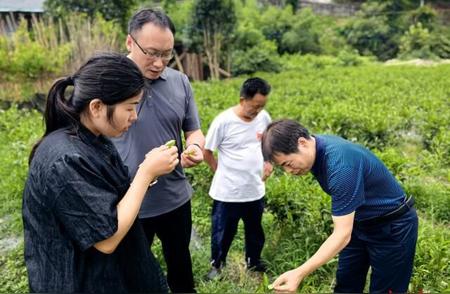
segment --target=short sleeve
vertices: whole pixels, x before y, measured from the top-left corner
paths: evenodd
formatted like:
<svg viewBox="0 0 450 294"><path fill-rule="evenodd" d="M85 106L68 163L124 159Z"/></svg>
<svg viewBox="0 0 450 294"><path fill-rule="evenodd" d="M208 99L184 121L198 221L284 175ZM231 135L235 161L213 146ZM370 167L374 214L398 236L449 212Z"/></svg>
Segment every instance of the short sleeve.
<svg viewBox="0 0 450 294"><path fill-rule="evenodd" d="M183 83L186 93L186 101L185 116L183 122L182 128L184 132L193 131L200 129L200 121L198 113L198 110L194 99L193 94L192 88L187 77L188 76L183 75Z"/></svg>
<svg viewBox="0 0 450 294"><path fill-rule="evenodd" d="M332 199L332 216L341 216L349 214L353 212L364 203L364 179L362 167L345 167L341 168L337 168L329 173L329 188Z"/></svg>
<svg viewBox="0 0 450 294"><path fill-rule="evenodd" d="M272 120L270 114L266 111L264 111L264 122L267 127L271 122Z"/></svg>
<svg viewBox="0 0 450 294"><path fill-rule="evenodd" d="M223 138L222 125L220 122L220 115L213 120L213 121L210 126L205 139L205 148L206 150L215 151L218 147L222 141Z"/></svg>
<svg viewBox="0 0 450 294"><path fill-rule="evenodd" d="M49 188L54 195L53 210L58 220L68 235L79 247L83 251L91 247L96 243L106 239L113 235L117 230L118 226L117 213L118 193L113 185L110 184L98 171L98 167L80 157L70 157L57 161L52 168Z"/></svg>

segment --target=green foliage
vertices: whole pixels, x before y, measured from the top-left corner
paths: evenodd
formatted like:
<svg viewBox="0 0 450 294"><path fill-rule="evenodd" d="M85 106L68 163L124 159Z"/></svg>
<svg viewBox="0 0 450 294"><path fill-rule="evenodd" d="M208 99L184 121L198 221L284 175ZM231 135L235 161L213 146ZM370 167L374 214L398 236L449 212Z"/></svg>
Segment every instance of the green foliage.
<svg viewBox="0 0 450 294"><path fill-rule="evenodd" d="M42 134L42 124L40 122L41 115L36 112L22 111L15 108L11 108L5 111L0 110L0 165L2 168L0 170L0 201L2 204L0 210L0 216L12 215L14 220L6 227L9 232L14 232L19 233L21 230L21 222L20 217L14 217L20 213L21 201L20 201L28 167L28 156L32 146Z"/></svg>
<svg viewBox="0 0 450 294"><path fill-rule="evenodd" d="M311 54L301 55L297 54L293 55L284 54L280 59L283 65L283 71L306 71L329 68L334 68L344 66L354 66L372 64L374 58L362 57L353 52L343 51L337 54L337 56L323 55L315 55Z"/></svg>
<svg viewBox="0 0 450 294"><path fill-rule="evenodd" d="M439 57L445 59L450 59L450 28L438 27L439 28L433 30L432 37L431 51Z"/></svg>
<svg viewBox="0 0 450 294"><path fill-rule="evenodd" d="M258 25L260 29L266 38L275 42L279 48L282 43L283 35L291 30L292 26L295 21L295 17L292 10L291 6L288 6L282 9L274 6L269 6L262 14L259 21Z"/></svg>
<svg viewBox="0 0 450 294"><path fill-rule="evenodd" d="M164 9L171 19L176 29L175 40L177 44L191 44L191 40L190 42L187 29L187 25L190 21L194 4L194 0L188 0L180 2L167 4L164 7Z"/></svg>
<svg viewBox="0 0 450 294"><path fill-rule="evenodd" d="M207 59L211 79L218 79L220 75L219 69L222 65L226 65L230 63L228 58L232 49L232 41L233 35L237 22L233 0L195 0L190 24L188 30L188 37L192 40L189 46L197 51L204 53Z"/></svg>
<svg viewBox="0 0 450 294"><path fill-rule="evenodd" d="M357 66L362 64L366 61L356 52L351 52L344 50L343 50L338 53L337 59L339 60L339 65L346 66Z"/></svg>
<svg viewBox="0 0 450 294"><path fill-rule="evenodd" d="M233 0L215 0L211 1L201 0L195 0L191 18L190 36L195 40L196 38L198 43L193 45L201 46L201 45L205 46L204 41L213 42L211 38L215 36L222 38L224 43L226 44L231 35L234 31L236 26L236 17ZM206 40L203 40L205 36Z"/></svg>
<svg viewBox="0 0 450 294"><path fill-rule="evenodd" d="M47 12L53 16L59 18L64 18L69 16L74 13L81 13L89 15L90 18L94 18L99 12L104 19L118 21L121 25L123 30L126 31L128 19L131 15L131 10L136 4L136 0L87 0L83 1L73 0L46 0L44 3Z"/></svg>
<svg viewBox="0 0 450 294"><path fill-rule="evenodd" d="M427 5L418 8L414 10L413 10L406 15L406 19L404 25L405 26L415 25L416 24L421 23L423 27L431 31L437 26L437 13L434 9Z"/></svg>
<svg viewBox="0 0 450 294"><path fill-rule="evenodd" d="M419 236L416 248L415 264L412 279L410 285L409 292L438 293L448 293L450 290L449 275L450 277L450 232L447 226L433 224L431 221L421 215L419 217Z"/></svg>
<svg viewBox="0 0 450 294"><path fill-rule="evenodd" d="M3 72L7 70L9 66L9 51L8 40L6 36L0 35L0 71Z"/></svg>
<svg viewBox="0 0 450 294"><path fill-rule="evenodd" d="M250 46L243 50L236 50L232 52L232 73L235 75L245 74L249 74L254 73L258 71L267 72L279 72L280 68L280 63L278 60L276 49L276 45L272 41L262 40L253 46ZM250 32L246 35L250 35L252 38L257 36L256 30L255 33L252 37ZM248 43L251 39L246 39Z"/></svg>
<svg viewBox="0 0 450 294"><path fill-rule="evenodd" d="M317 54L321 53L320 38L322 28L319 21L319 17L314 14L311 9L302 9L296 16L296 21L293 25L293 28L287 32L283 34L280 46L280 52L295 53L313 53Z"/></svg>
<svg viewBox="0 0 450 294"><path fill-rule="evenodd" d="M260 16L258 13L258 7L256 6L256 2L248 1L244 7L237 6L240 12L238 15L239 22L238 27L235 33L233 41L234 47L231 53L231 67L233 75L250 74L260 71L267 72L278 72L280 69L280 64L277 51L277 46L275 42L267 40L258 25ZM248 21L251 19L255 21Z"/></svg>
<svg viewBox="0 0 450 294"><path fill-rule="evenodd" d="M8 255L0 254L0 293L29 293L27 274L24 261L23 254L23 242L20 246L15 249Z"/></svg>
<svg viewBox="0 0 450 294"><path fill-rule="evenodd" d="M431 215L438 221L450 223L450 212L448 208L450 205L450 188L448 182L446 183L423 175L420 177L412 177L405 182L405 189L408 194L415 196L418 208L429 213Z"/></svg>
<svg viewBox="0 0 450 294"><path fill-rule="evenodd" d="M324 55L330 55L335 56L339 54L340 52L345 51L350 52L354 52L359 53L354 49L348 44L347 44L346 40L339 32L339 28L334 22L328 21L322 24L322 26L319 38L320 48L321 48L320 53Z"/></svg>
<svg viewBox="0 0 450 294"><path fill-rule="evenodd" d="M448 126L449 121L450 81L441 77L450 76L450 64L433 67L385 66L368 62L365 58L359 66L342 66L343 57L305 55L301 56L283 56L283 73L257 73L274 87L266 106L273 119L287 117L299 120L315 133L328 133L340 135L371 148L401 182L406 192L416 197L416 207L420 214L419 235L414 270L409 292L448 292L450 275L449 262L449 232L450 132ZM263 258L268 262L269 270L266 276L255 276L246 271L243 262L244 232L241 224L231 248L223 279L211 282L203 281L209 265L211 199L207 194L213 175L206 164L185 171L195 191L192 203L193 220L196 236L191 243L194 273L198 293L265 292L266 286L280 274L299 265L312 256L333 229L330 213L330 197L323 192L315 180L310 176L300 178L286 175L278 168L266 184L266 211L263 218L266 240ZM0 200L2 204L0 210L0 235L2 239L8 236L21 234L21 195L26 175L28 154L31 147L42 133L41 114L12 108L0 113ZM211 122L218 113L238 103L240 86L246 77L221 81L193 83L196 101L202 120L202 129L205 134ZM27 292L22 246L15 249L4 253L0 259L0 292ZM337 259L333 259L303 281L299 290L305 293L332 292ZM158 260L163 263L162 249L158 241L153 248ZM256 33L255 41L261 37Z"/></svg>
<svg viewBox="0 0 450 294"><path fill-rule="evenodd" d="M57 23L48 18L34 19L32 29L28 29L26 20L22 20L17 30L9 36L0 35L0 101L19 102L25 98L30 99L37 93L43 93L47 91L51 83L51 79L74 72L94 53L104 51L119 51L123 44L124 37L116 23L103 19L99 14L95 19L91 19L84 15L75 14L65 18L65 24L61 21Z"/></svg>
<svg viewBox="0 0 450 294"><path fill-rule="evenodd" d="M400 49L399 54L401 58L416 58L429 59L436 56L431 52L431 45L432 41L430 33L428 29L423 27L420 22L411 26L404 36L400 40Z"/></svg>
<svg viewBox="0 0 450 294"><path fill-rule="evenodd" d="M450 35L445 33L446 24L438 17L438 13L430 6L425 5L421 7L411 1L403 0L405 1L370 1L363 4L361 9L354 18L344 25L341 31L346 38L348 43L359 51L360 54L367 55L372 54L381 60L385 60L393 58L397 56L404 59L417 58L431 59L438 57L447 58L450 54Z"/></svg>
<svg viewBox="0 0 450 294"><path fill-rule="evenodd" d="M8 41L4 40L0 42L0 46L7 49L10 48L12 49L5 53L0 53L7 57L4 61L0 63L0 67L7 73L21 76L25 78L36 78L42 75L46 75L53 74L60 71L68 61L71 50L71 44L65 44L61 46L47 46L41 41L37 40L27 28L26 20L22 20L17 30L14 34L12 39ZM54 29L43 32L44 35L55 34ZM10 42L9 46L4 44Z"/></svg>
<svg viewBox="0 0 450 294"><path fill-rule="evenodd" d="M367 2L362 5L362 10L357 13L355 17L351 20L343 27L342 32L346 38L348 43L359 51L360 54L365 55L374 55L382 60L386 60L395 56L397 47L393 39L393 32L388 18L384 12L387 11L388 3Z"/></svg>

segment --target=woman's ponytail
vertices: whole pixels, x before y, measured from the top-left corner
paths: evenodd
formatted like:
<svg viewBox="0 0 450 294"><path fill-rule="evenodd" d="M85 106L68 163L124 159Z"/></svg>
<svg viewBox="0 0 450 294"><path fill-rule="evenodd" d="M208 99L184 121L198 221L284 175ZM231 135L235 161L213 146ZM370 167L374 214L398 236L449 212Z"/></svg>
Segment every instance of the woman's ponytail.
<svg viewBox="0 0 450 294"><path fill-rule="evenodd" d="M74 81L72 77L67 77L58 80L54 83L49 92L47 98L47 102L44 114L44 118L46 129L43 137L58 129L66 127L70 125L76 124L79 120L79 114L76 113L74 108L70 102L71 98L67 99L66 100L65 93L68 86L74 86Z"/></svg>
<svg viewBox="0 0 450 294"><path fill-rule="evenodd" d="M29 164L30 164L37 148L41 142L47 135L56 130L72 125L76 125L79 121L79 115L71 104L69 99L65 99L65 93L68 86L74 86L74 79L70 75L69 77L58 79L52 86L48 94L44 113L45 131L43 136L33 147L29 159Z"/></svg>

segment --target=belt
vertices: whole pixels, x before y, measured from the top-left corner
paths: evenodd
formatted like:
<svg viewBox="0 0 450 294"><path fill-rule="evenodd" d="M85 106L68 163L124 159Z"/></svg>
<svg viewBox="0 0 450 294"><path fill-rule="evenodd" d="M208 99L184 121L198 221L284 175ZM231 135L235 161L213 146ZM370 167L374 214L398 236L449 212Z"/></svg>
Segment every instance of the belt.
<svg viewBox="0 0 450 294"><path fill-rule="evenodd" d="M375 217L365 219L357 221L356 222L357 225L362 225L362 226L378 224L378 223L382 223L393 220L398 218L410 210L414 205L414 198L410 195L400 206L393 210L383 215Z"/></svg>

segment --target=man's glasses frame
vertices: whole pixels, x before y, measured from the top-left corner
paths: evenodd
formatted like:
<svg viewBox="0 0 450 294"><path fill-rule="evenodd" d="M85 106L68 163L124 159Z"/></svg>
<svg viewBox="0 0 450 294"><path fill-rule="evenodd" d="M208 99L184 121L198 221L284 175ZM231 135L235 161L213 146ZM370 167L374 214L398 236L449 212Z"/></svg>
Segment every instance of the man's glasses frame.
<svg viewBox="0 0 450 294"><path fill-rule="evenodd" d="M154 51L150 51L143 49L133 36L130 33L130 36L131 38L142 52L142 53L148 57L148 58L153 59L161 58L164 62L168 62L169 61L173 58L174 54L174 51L172 50L169 52Z"/></svg>

